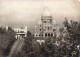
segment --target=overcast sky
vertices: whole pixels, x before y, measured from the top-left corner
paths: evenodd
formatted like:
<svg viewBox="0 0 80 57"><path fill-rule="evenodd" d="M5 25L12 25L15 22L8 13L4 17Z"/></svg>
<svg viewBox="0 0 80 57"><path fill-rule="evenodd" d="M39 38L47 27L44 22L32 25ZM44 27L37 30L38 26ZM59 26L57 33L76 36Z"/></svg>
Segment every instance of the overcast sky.
<svg viewBox="0 0 80 57"><path fill-rule="evenodd" d="M43 12L45 7L47 6L47 8L48 8L50 12L53 17L54 18L55 18L58 24L62 24L62 22L63 22L65 17L67 17L69 19L79 20L80 12L80 4L79 0L0 0L0 26L4 26L2 25L6 26L7 25L15 27L22 26L26 26L31 27L37 24L39 19L40 19L40 15L41 16Z"/></svg>

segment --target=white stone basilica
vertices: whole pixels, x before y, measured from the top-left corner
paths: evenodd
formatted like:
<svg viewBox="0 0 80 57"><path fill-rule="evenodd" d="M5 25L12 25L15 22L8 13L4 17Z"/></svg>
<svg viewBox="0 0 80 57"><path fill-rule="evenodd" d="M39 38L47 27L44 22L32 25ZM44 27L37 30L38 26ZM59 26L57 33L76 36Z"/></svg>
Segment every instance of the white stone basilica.
<svg viewBox="0 0 80 57"><path fill-rule="evenodd" d="M51 15L48 9L49 8L45 8L45 9L41 17L40 18L37 26L35 26L35 37L54 37L55 34L58 38L59 35L59 31L58 33L59 30L59 26L58 28L56 21Z"/></svg>

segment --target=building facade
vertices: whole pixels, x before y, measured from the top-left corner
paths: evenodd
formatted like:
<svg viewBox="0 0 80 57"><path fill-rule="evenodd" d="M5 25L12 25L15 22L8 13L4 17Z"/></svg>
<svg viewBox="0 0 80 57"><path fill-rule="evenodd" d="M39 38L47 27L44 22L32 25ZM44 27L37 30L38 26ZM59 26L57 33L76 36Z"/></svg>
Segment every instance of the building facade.
<svg viewBox="0 0 80 57"><path fill-rule="evenodd" d="M55 35L59 36L57 32L58 32L59 28L57 25L56 21L51 15L48 9L46 7L41 17L40 18L37 26L35 26L35 37L54 37Z"/></svg>
<svg viewBox="0 0 80 57"><path fill-rule="evenodd" d="M20 28L13 28L14 32L16 32L16 36L15 37L17 38L15 39L27 37L27 27L22 27Z"/></svg>

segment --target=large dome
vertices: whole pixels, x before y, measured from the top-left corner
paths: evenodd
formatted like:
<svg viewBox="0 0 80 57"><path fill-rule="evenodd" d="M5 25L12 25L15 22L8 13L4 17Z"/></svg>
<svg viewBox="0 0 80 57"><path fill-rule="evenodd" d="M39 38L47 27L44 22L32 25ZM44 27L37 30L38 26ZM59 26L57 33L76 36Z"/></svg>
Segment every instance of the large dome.
<svg viewBox="0 0 80 57"><path fill-rule="evenodd" d="M51 16L51 15L48 8L45 8L43 13L42 16Z"/></svg>

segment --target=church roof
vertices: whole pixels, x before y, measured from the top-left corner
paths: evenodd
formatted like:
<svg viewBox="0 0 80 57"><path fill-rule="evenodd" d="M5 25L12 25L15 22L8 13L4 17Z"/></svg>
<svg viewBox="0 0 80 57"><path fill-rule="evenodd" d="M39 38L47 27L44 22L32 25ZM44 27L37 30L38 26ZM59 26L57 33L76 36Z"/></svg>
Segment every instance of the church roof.
<svg viewBox="0 0 80 57"><path fill-rule="evenodd" d="M44 9L44 11L42 15L43 16L51 16L51 15L47 7Z"/></svg>

